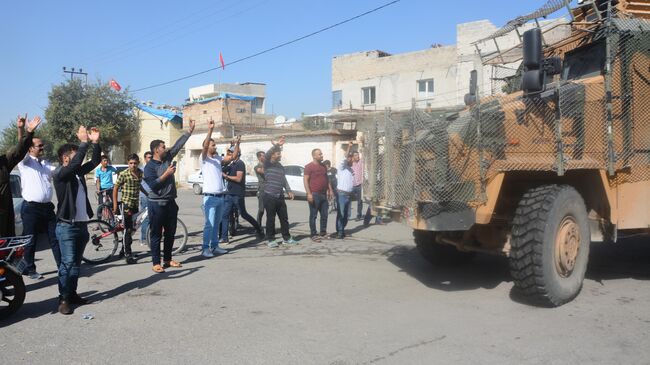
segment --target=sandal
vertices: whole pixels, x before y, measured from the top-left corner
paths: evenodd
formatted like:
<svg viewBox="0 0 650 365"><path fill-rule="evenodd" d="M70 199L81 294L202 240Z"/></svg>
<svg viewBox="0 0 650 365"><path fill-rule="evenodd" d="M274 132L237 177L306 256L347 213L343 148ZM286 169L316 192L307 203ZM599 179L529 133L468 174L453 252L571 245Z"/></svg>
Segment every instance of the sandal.
<svg viewBox="0 0 650 365"><path fill-rule="evenodd" d="M163 265L164 268L170 268L168 267L179 268L183 266L179 263L173 260L169 260L171 261L164 262Z"/></svg>
<svg viewBox="0 0 650 365"><path fill-rule="evenodd" d="M152 270L157 273L164 273L165 271L161 265L159 264L152 266Z"/></svg>

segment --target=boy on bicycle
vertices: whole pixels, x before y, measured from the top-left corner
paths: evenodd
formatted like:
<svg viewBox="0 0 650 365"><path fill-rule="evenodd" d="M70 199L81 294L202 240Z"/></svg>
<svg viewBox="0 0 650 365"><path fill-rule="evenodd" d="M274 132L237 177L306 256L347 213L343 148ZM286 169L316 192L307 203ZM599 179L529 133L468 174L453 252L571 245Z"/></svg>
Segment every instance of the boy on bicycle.
<svg viewBox="0 0 650 365"><path fill-rule="evenodd" d="M141 184L143 177L143 172L138 168L139 162L139 158L137 154L131 154L128 158L128 168L119 174L113 190L113 213L118 215L118 190L122 189L123 217L123 222L125 229L123 246L125 259L127 264L132 264L136 263L135 257L133 257L131 248L132 242L132 235L134 232L133 216L139 211L139 192L144 190Z"/></svg>
<svg viewBox="0 0 650 365"><path fill-rule="evenodd" d="M107 190L112 190L114 186L113 179L113 174L117 174L117 169L109 164L108 156L104 155L101 159L101 165L95 170L96 192L98 196L98 203L97 214L98 218L101 218L101 205L105 203L104 198L106 196L110 197L111 193Z"/></svg>

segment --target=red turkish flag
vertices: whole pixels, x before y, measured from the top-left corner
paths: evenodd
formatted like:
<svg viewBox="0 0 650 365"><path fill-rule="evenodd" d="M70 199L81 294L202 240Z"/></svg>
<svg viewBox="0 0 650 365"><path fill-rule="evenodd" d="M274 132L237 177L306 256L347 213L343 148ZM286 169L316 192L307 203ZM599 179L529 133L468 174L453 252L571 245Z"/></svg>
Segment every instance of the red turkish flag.
<svg viewBox="0 0 650 365"><path fill-rule="evenodd" d="M219 57L222 69L226 70L225 69L225 65L223 57L221 51L219 54Z"/></svg>
<svg viewBox="0 0 650 365"><path fill-rule="evenodd" d="M115 90L119 92L121 89L121 87L119 83L113 79L111 79L110 82L110 86Z"/></svg>

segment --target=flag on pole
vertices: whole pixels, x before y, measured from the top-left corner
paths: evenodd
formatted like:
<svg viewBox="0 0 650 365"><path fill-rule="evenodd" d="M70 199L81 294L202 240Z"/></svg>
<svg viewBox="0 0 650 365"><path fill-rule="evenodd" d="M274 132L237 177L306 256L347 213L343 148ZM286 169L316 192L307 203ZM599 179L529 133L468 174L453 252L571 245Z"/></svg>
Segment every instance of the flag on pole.
<svg viewBox="0 0 650 365"><path fill-rule="evenodd" d="M121 89L121 87L118 82L113 79L111 79L110 82L110 86L115 90L119 92Z"/></svg>
<svg viewBox="0 0 650 365"><path fill-rule="evenodd" d="M222 69L225 70L225 64L221 51L219 54L219 58L221 65Z"/></svg>

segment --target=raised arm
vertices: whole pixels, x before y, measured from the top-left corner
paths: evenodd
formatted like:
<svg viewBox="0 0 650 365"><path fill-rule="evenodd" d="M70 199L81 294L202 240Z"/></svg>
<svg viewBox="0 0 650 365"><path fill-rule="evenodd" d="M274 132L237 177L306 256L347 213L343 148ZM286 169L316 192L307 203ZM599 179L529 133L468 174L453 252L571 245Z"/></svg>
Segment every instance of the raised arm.
<svg viewBox="0 0 650 365"><path fill-rule="evenodd" d="M226 165L239 155L240 151L240 144L241 136L237 136L234 141L231 142L231 145L235 147L232 154L229 157L227 154L223 157L222 161L222 165Z"/></svg>
<svg viewBox="0 0 650 365"><path fill-rule="evenodd" d="M207 155L210 142L215 124L212 118L208 121L208 131L202 145L202 151L201 155L202 159L205 159Z"/></svg>
<svg viewBox="0 0 650 365"><path fill-rule="evenodd" d="M169 151L166 160L171 161L178 154L193 132L195 127L195 121L192 119L190 119L188 132L185 133L180 137Z"/></svg>
<svg viewBox="0 0 650 365"><path fill-rule="evenodd" d="M8 164L7 168L11 170L24 158L32 144L33 135L35 130L41 122L41 118L37 116L27 123L27 130L25 134L18 140L18 145L7 152L6 156Z"/></svg>
<svg viewBox="0 0 650 365"><path fill-rule="evenodd" d="M265 157L265 166L270 163L271 157L272 154L278 151L281 151L283 144L284 146L285 140L285 138L286 137L282 136L277 140L278 141L274 140L271 141L273 146L266 152Z"/></svg>
<svg viewBox="0 0 650 365"><path fill-rule="evenodd" d="M93 153L90 161L84 164L81 168L80 173L83 175L90 173L96 166L100 164L101 160L101 147L99 143L100 134L98 128L91 128L91 132L88 137L92 143L93 149Z"/></svg>

